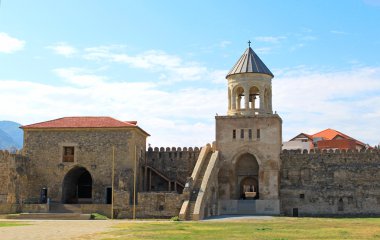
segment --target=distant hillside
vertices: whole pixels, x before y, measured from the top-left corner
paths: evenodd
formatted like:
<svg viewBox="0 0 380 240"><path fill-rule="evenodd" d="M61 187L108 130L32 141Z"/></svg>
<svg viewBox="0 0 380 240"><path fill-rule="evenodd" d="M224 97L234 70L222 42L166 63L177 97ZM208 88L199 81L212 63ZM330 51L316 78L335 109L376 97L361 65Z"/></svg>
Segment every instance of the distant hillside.
<svg viewBox="0 0 380 240"><path fill-rule="evenodd" d="M0 121L0 149L7 149L14 148L21 149L23 144L23 132L19 127L22 125L18 123L10 121Z"/></svg>

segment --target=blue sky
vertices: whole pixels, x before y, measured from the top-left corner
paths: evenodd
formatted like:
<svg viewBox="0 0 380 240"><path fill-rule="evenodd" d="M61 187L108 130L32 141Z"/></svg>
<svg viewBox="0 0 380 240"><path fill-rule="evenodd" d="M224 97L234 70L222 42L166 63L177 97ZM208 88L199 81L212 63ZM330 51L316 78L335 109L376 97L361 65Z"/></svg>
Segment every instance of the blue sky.
<svg viewBox="0 0 380 240"><path fill-rule="evenodd" d="M247 41L251 39L253 48L274 74L273 85L273 106L283 119L283 139L287 140L300 132L313 133L328 128L334 128L372 145L380 143L380 129L378 125L380 114L380 0L290 1L98 1L41 1L2 0L0 7L0 100L3 104L0 114L0 120L12 120L26 124L67 116L112 116L121 120L138 120L139 124L152 135L147 141L154 146L201 146L214 140L214 114L224 115L227 110L227 92L225 76L247 47Z"/></svg>

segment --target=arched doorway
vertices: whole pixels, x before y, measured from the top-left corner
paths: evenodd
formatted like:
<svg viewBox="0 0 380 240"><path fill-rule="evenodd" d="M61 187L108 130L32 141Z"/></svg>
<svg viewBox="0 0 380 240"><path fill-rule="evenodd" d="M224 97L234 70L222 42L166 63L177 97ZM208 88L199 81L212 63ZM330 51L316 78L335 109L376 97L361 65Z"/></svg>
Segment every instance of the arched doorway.
<svg viewBox="0 0 380 240"><path fill-rule="evenodd" d="M91 175L88 170L83 167L75 167L69 171L65 176L63 181L62 194L62 203L69 203L73 204L78 203L92 203L92 179Z"/></svg>
<svg viewBox="0 0 380 240"><path fill-rule="evenodd" d="M246 199L257 199L258 197L258 182L256 177L244 177L240 182L240 194L241 198Z"/></svg>
<svg viewBox="0 0 380 240"><path fill-rule="evenodd" d="M239 157L236 163L236 169L235 167L236 173L236 194L238 199L259 199L259 166L257 160L252 154L246 153Z"/></svg>

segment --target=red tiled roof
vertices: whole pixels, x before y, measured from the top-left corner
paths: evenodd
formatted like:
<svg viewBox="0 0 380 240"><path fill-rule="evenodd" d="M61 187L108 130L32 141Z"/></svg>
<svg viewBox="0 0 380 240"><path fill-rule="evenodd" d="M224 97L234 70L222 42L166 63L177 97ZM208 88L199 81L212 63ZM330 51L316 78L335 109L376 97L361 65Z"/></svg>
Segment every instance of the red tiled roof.
<svg viewBox="0 0 380 240"><path fill-rule="evenodd" d="M113 128L132 127L136 127L137 122L133 121L127 122L120 121L110 117L64 117L62 118L56 119L48 121L37 123L23 126L20 128L27 129L34 129L55 128Z"/></svg>
<svg viewBox="0 0 380 240"><path fill-rule="evenodd" d="M356 149L356 145L357 145L356 141L353 139L335 139L331 140L324 140L318 141L317 146L318 144L318 149L334 149L332 148L341 149Z"/></svg>
<svg viewBox="0 0 380 240"><path fill-rule="evenodd" d="M312 135L312 138L322 138L325 140L333 140L338 136L340 136L345 139L350 139L355 141L356 143L356 144L365 146L366 144L363 143L351 137L336 130L329 128Z"/></svg>

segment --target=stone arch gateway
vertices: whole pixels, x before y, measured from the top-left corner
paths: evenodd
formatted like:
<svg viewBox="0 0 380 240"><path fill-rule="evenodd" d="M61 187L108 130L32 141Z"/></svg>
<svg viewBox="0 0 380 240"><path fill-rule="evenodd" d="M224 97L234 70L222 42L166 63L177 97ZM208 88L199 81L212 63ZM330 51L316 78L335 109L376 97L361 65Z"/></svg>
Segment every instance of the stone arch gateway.
<svg viewBox="0 0 380 240"><path fill-rule="evenodd" d="M77 166L69 170L65 176L63 181L62 188L62 203L72 204L79 203L92 203L92 191L93 181L92 177L90 173L86 168Z"/></svg>

